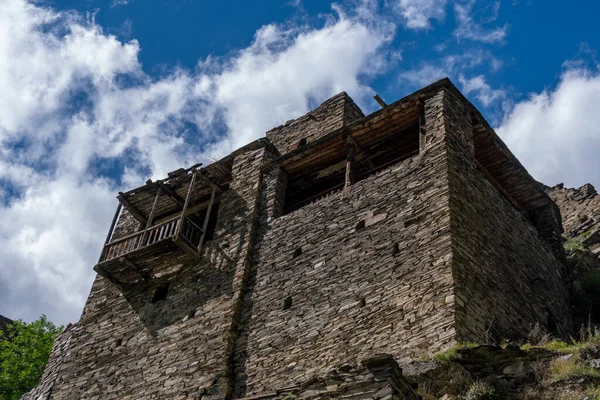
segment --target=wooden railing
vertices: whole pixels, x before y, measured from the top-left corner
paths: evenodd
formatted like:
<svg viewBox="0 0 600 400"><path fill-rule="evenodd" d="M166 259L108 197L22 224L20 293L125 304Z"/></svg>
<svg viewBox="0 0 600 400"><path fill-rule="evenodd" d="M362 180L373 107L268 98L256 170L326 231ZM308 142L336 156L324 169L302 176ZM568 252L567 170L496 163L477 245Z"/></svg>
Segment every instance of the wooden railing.
<svg viewBox="0 0 600 400"><path fill-rule="evenodd" d="M182 220L180 216L176 217L151 227L146 230L132 234L108 243L104 247L100 261L101 262L121 257L131 252L154 244L165 239L171 238L178 235L194 248L197 248L200 242L202 234L201 228L187 217Z"/></svg>

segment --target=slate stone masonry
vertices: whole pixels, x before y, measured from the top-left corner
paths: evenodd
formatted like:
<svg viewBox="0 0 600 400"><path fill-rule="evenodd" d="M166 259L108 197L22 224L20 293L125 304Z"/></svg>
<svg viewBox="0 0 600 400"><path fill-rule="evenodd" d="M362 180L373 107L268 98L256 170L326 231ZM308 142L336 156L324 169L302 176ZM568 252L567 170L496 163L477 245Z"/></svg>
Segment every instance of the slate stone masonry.
<svg viewBox="0 0 600 400"><path fill-rule="evenodd" d="M560 239L560 216L553 202L543 193L511 154L504 152L514 165L521 184L510 186L500 173L491 178L482 173L476 160L472 119L476 110L448 80L442 80L367 117L344 92L331 98L309 114L268 132L267 137L235 152L228 189L222 194L214 237L203 248L200 261L182 252L161 256L155 273L146 281L117 285L97 276L80 320L58 337L41 384L22 399L259 399L292 398L419 399L403 378L399 364L441 350L463 340L490 342L524 339L536 323L563 336L571 332L567 282L556 244ZM420 108L420 152L379 170L360 181L283 215L289 178L283 161L316 154L312 143L326 144L353 130L382 126L416 107ZM121 237L139 230L139 223L124 210L112 237ZM158 290L164 290L164 298L154 301ZM521 198L515 187L529 191Z"/></svg>

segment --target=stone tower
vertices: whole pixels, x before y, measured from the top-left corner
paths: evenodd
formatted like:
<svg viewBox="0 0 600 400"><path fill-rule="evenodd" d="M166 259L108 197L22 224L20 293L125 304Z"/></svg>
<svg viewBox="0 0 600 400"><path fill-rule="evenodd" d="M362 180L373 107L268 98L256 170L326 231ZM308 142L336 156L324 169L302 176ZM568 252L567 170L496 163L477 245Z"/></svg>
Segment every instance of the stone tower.
<svg viewBox="0 0 600 400"><path fill-rule="evenodd" d="M266 136L211 164L175 171L164 179L118 195L120 205L95 270L99 272L80 320L58 337L42 383L24 399L168 399L283 398L295 393L313 399L326 398L417 398L402 377L396 361L439 351L460 341L522 340L536 323L560 335L569 334L571 322L567 283L562 258L560 214L554 204L474 108L446 78L365 116L345 93L336 95L308 114L268 132Z"/></svg>

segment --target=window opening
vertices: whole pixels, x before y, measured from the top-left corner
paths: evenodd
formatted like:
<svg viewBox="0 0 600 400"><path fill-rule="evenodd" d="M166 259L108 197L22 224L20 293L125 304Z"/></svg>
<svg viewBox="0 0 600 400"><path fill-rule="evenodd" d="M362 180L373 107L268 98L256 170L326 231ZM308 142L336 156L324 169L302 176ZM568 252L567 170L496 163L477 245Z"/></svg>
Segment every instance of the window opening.
<svg viewBox="0 0 600 400"><path fill-rule="evenodd" d="M348 188L352 185L392 165L418 154L420 150L420 130L418 109L415 108L413 114L407 115L406 120L401 127L393 127L386 131L370 132L363 132L361 137L356 138L349 134L322 146L319 151L307 155L308 161L300 166L295 170L288 170L288 184L285 201L284 214L294 211L306 205L330 196ZM304 137L299 143L303 143Z"/></svg>
<svg viewBox="0 0 600 400"><path fill-rule="evenodd" d="M168 293L169 288L169 284L167 283L165 284L160 286L155 289L154 295L152 301L153 305L159 301L166 300Z"/></svg>

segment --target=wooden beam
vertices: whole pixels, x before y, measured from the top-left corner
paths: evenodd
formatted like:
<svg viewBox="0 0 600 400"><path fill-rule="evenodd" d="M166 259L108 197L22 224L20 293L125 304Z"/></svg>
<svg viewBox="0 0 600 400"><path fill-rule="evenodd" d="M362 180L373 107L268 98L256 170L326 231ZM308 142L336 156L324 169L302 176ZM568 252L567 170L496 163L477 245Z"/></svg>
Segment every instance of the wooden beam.
<svg viewBox="0 0 600 400"><path fill-rule="evenodd" d="M198 174L196 170L195 169L192 173L192 177L190 183L186 197L182 211L180 220L177 233L178 234L181 232L185 218L186 213L195 182L196 177Z"/></svg>
<svg viewBox="0 0 600 400"><path fill-rule="evenodd" d="M172 238L174 243L178 246L185 252L192 256L196 259L200 259L201 257L197 250L197 249L194 248L187 244L187 242L177 235Z"/></svg>
<svg viewBox="0 0 600 400"><path fill-rule="evenodd" d="M157 181L158 186L175 202L178 206L183 207L184 203L184 199L181 198L172 188L160 181Z"/></svg>
<svg viewBox="0 0 600 400"><path fill-rule="evenodd" d="M110 282L115 285L121 285L122 283L111 275L101 267L97 265L92 268L97 272L98 276L99 275L106 279Z"/></svg>
<svg viewBox="0 0 600 400"><path fill-rule="evenodd" d="M208 224L210 216L216 193L216 186L214 186L212 191L210 200L206 213L202 229L202 234L199 243L198 248L198 252L200 252L202 248L204 242Z"/></svg>
<svg viewBox="0 0 600 400"><path fill-rule="evenodd" d="M363 161L364 150L356 141L352 136L353 135L348 134L345 138L345 141L353 146L358 154L355 159L355 160L365 164L369 169L375 169L376 167L374 163L369 159L364 159Z"/></svg>
<svg viewBox="0 0 600 400"><path fill-rule="evenodd" d="M198 178L206 184L212 187L214 189L215 187L219 194L222 193L222 189L217 185L213 182L200 171L196 171L198 175Z"/></svg>
<svg viewBox="0 0 600 400"><path fill-rule="evenodd" d="M345 192L354 182L355 178L355 152L353 146L348 146L347 153L346 165L345 180L344 188Z"/></svg>
<svg viewBox="0 0 600 400"><path fill-rule="evenodd" d="M140 222L143 224L147 224L147 218L132 204L127 200L124 193L119 191L119 195L118 194L117 198L121 204L125 207L130 214Z"/></svg>
<svg viewBox="0 0 600 400"><path fill-rule="evenodd" d="M377 94L373 97L381 107L384 108L388 106L386 102Z"/></svg>
<svg viewBox="0 0 600 400"><path fill-rule="evenodd" d="M100 263L101 262L104 255L105 249L106 251L106 246L109 242L113 232L119 215L122 208L122 204L119 202L118 206L116 210L111 224L103 247L99 258L98 263Z"/></svg>
<svg viewBox="0 0 600 400"><path fill-rule="evenodd" d="M423 103L420 99L417 103L419 108L419 151L422 152L426 149L426 135L425 108Z"/></svg>
<svg viewBox="0 0 600 400"><path fill-rule="evenodd" d="M138 275L139 275L142 280L147 281L148 279L148 275L142 272L140 268L135 264L131 261L125 257L119 257L119 262L132 271Z"/></svg>
<svg viewBox="0 0 600 400"><path fill-rule="evenodd" d="M140 248L146 245L147 237L147 232L150 228L151 227L153 222L154 216L159 199L162 192L162 188L161 190L160 186L156 194L155 199L148 218L147 221L142 238L138 244L138 248Z"/></svg>

